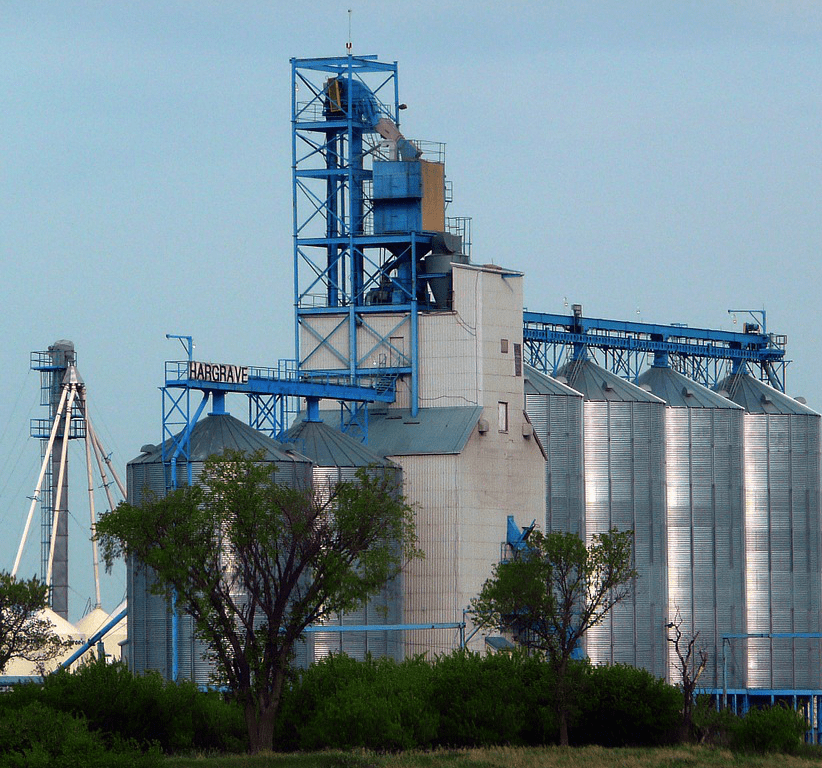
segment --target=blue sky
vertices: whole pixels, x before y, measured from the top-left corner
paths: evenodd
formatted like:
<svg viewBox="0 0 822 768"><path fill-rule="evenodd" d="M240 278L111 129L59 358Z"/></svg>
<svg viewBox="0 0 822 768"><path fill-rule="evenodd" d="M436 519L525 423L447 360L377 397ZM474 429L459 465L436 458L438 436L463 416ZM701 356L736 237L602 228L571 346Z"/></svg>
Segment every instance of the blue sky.
<svg viewBox="0 0 822 768"><path fill-rule="evenodd" d="M28 437L28 419L40 416L38 375L28 370L29 354L63 337L75 341L97 428L121 471L143 443L159 441L162 363L181 354L165 333L193 334L199 359L265 365L293 355L289 58L345 54L350 14L353 51L399 62L405 135L447 143L447 174L455 189L449 214L473 216L473 258L524 270L526 305L532 310L560 312L576 301L592 316L733 329L727 308L767 309L769 330L789 336L788 391L822 410L822 342L817 328L822 242L822 5L815 2L493 2L331 3L156 1L109 2L6 0L0 6L0 242L3 271L3 342L0 355L0 567L11 568L39 466L39 445ZM83 482L72 491L72 612L77 618L91 592ZM117 575L104 589L105 606L112 609L125 588ZM37 569L36 545L31 547L26 576Z"/></svg>

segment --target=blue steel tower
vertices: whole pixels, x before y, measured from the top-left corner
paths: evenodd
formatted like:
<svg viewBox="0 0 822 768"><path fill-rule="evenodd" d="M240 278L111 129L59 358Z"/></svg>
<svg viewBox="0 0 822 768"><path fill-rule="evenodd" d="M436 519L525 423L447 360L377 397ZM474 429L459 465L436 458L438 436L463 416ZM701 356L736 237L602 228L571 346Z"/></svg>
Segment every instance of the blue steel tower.
<svg viewBox="0 0 822 768"><path fill-rule="evenodd" d="M418 407L418 312L446 308L450 299L447 274L450 261L464 260L462 238L447 232L445 213L446 196L442 146L409 141L400 133L397 65L380 62L373 56L350 56L336 58L292 59L292 138L294 222L294 292L297 366L303 376L331 376L352 385L392 389L401 377L408 382L407 401L413 413ZM357 407L349 414L351 423L358 423Z"/></svg>

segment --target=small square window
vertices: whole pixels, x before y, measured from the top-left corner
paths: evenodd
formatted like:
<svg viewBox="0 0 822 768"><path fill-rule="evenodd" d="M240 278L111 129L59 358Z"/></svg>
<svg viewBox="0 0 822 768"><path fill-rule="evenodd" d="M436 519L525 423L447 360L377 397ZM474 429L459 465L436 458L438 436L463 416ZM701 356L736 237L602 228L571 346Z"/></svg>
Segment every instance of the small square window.
<svg viewBox="0 0 822 768"><path fill-rule="evenodd" d="M498 404L498 412L499 432L504 433L508 433L508 403L500 401Z"/></svg>
<svg viewBox="0 0 822 768"><path fill-rule="evenodd" d="M501 353L508 353L509 342L508 339L501 339L500 342L500 349Z"/></svg>

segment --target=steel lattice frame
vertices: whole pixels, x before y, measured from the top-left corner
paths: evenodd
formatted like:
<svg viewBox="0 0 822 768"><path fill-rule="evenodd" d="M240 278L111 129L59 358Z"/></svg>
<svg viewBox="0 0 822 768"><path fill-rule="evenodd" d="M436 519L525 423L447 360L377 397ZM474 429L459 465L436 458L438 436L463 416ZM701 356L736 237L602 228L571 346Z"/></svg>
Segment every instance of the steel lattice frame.
<svg viewBox="0 0 822 768"><path fill-rule="evenodd" d="M384 63L371 56L349 56L336 58L292 59L292 129L295 343L298 370L346 376L350 385L383 386L390 377L392 386L398 376L409 376L413 411L417 406L418 345L417 261L430 249L431 233L413 232L385 235L371 235L371 163L378 144L373 125L376 116L387 117L399 126L397 64ZM401 314L400 324L409 324L410 350L388 363L371 354L375 349L390 350L390 335L376 331L372 316L376 314ZM395 294L391 304L372 305L367 295L388 285ZM375 98L366 112L354 95L364 91ZM330 84L336 79L347 96L334 102ZM334 364L318 367L312 357L322 351ZM410 266L410 274L399 276L393 271L401 259ZM342 333L346 348L334 344L331 338ZM369 340L367 349L361 349L363 331ZM301 338L311 340L307 350L301 350ZM352 411L355 422L359 408Z"/></svg>
<svg viewBox="0 0 822 768"><path fill-rule="evenodd" d="M524 316L524 354L526 361L537 369L552 375L566 362L585 352L605 368L634 383L645 368L653 361L667 364L692 379L713 389L725 376L749 368L764 382L781 391L785 391L787 361L785 357L786 337L755 331L741 333L695 328L677 325L659 325L540 313L525 311Z"/></svg>

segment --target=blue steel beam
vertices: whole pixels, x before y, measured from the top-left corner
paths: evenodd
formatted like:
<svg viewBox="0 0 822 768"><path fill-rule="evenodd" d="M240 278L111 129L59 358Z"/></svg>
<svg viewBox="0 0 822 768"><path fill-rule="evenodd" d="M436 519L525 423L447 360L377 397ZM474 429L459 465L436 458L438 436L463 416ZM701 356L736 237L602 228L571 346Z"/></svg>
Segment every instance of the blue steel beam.
<svg viewBox="0 0 822 768"><path fill-rule="evenodd" d="M312 625L305 628L303 632L308 634L315 633L326 633L368 632L383 631L449 629L464 629L466 626L465 622L448 622L446 623L395 624L342 625Z"/></svg>
<svg viewBox="0 0 822 768"><path fill-rule="evenodd" d="M743 348L707 343L702 344L686 341L671 341L627 335L622 337L558 330L538 329L524 327L524 340L560 344L577 344L589 347L660 353L664 352L699 357L758 362L781 361L785 354L784 350L754 346Z"/></svg>
<svg viewBox="0 0 822 768"><path fill-rule="evenodd" d="M572 333L584 343L617 346L618 338L607 334L620 334L632 344L623 348L643 348L655 352L658 345L667 343L669 339L677 339L673 344L687 352L709 350L711 342L730 352L734 350L756 350L757 354L768 359L782 359L785 350L774 347L770 335L758 333L741 333L674 325L663 325L580 317L524 311L523 316L524 326L532 338L538 338L541 328L554 325L557 342ZM658 347L670 351L677 351L672 347Z"/></svg>
<svg viewBox="0 0 822 768"><path fill-rule="evenodd" d="M189 378L189 365L187 361L166 361L165 388L193 389L210 392L230 392L251 395L297 396L299 397L370 402L393 402L395 398L393 390L383 391L373 387L351 384L340 380L340 375L324 375L313 372L296 375L290 372L285 375L275 368L249 367L248 383L210 381Z"/></svg>

